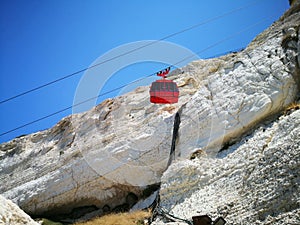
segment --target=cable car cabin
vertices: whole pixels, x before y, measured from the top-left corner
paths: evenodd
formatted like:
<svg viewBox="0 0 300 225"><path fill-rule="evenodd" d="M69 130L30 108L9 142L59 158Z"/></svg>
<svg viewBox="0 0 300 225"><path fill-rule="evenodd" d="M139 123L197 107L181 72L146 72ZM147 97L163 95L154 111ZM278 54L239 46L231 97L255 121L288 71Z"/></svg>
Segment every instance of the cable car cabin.
<svg viewBox="0 0 300 225"><path fill-rule="evenodd" d="M150 88L150 101L151 103L162 104L170 104L177 103L178 101L179 95L179 91L176 83L170 80L163 79L161 80L157 80L154 82L152 84Z"/></svg>

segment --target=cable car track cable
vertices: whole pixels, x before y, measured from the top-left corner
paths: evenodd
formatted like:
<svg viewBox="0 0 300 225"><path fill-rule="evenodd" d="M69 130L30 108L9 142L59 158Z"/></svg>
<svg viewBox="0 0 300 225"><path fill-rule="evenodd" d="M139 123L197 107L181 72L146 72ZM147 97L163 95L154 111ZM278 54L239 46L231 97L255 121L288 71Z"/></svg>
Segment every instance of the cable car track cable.
<svg viewBox="0 0 300 225"><path fill-rule="evenodd" d="M53 84L74 76L93 68L111 61L139 50L167 39L169 38L196 28L209 23L227 16L242 10L250 7L259 3L262 0L256 0L246 5L232 10L217 16L211 18L194 25L179 31L166 36L162 38L136 48L105 60L96 64L77 71L57 79L49 82L28 90L21 93L5 99L0 101L0 105L17 98L46 87Z"/></svg>
<svg viewBox="0 0 300 225"><path fill-rule="evenodd" d="M48 115L42 117L27 123L20 126L7 131L0 134L0 137L4 135L20 129L28 126L38 122L46 119L53 116L61 113L68 110L83 104L87 102L91 101L100 97L108 94L121 89L131 84L136 83L142 80L152 76L156 75L156 72L145 77L143 77L139 79L121 86L108 91L102 94L100 94L94 97L92 97L83 101L73 105L57 111Z"/></svg>
<svg viewBox="0 0 300 225"><path fill-rule="evenodd" d="M205 48L200 51L196 52L197 55L220 44L246 31L247 31L252 28L269 19L271 19L268 17L266 18L265 18L256 23L249 26L229 36L228 36L225 38ZM185 61L194 57L196 55L192 55L183 59L172 65L171 66L171 67L175 67L175 65L177 65Z"/></svg>

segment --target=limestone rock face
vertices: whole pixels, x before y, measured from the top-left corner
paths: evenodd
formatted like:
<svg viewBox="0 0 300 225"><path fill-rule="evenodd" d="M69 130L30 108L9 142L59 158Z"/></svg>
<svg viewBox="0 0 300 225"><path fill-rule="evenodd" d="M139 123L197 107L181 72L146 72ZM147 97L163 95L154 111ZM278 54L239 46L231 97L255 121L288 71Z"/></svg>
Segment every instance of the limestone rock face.
<svg viewBox="0 0 300 225"><path fill-rule="evenodd" d="M167 166L171 146L174 117L177 111L180 115L181 121L178 138L176 142L176 157L189 158L195 153L216 157L217 153L225 146L237 140L244 133L248 132L257 124L266 118L275 114L294 101L299 91L299 66L298 62L299 46L299 12L294 10L281 19L260 35L242 52L230 54L216 59L194 61L188 65L173 72L169 78L176 81L180 89L180 101L173 105L155 105L149 103L149 87L141 87L132 92L114 99L109 99L87 112L66 117L50 129L21 137L0 145L0 170L1 194L16 203L26 212L33 215L67 213L71 213L84 206L95 207L101 211L118 207L128 208L133 205L136 196L142 196L143 190L150 185L158 183ZM194 164L190 161L188 165L193 172Z"/></svg>
<svg viewBox="0 0 300 225"><path fill-rule="evenodd" d="M94 206L100 209L105 206L111 209L121 205L127 208L130 204L127 195L131 192L137 196L141 195L143 188L153 184L159 183L162 172L166 169L171 141L171 137L173 122L173 114L179 107L175 105L170 107L150 105L147 93L149 89L145 87L138 89L133 93L113 99L105 101L86 113L74 115L65 118L51 129L22 137L1 145L1 181L6 184L0 186L0 193L12 200L22 207L26 212L36 215L45 214L70 213L73 209L85 206Z"/></svg>
<svg viewBox="0 0 300 225"><path fill-rule="evenodd" d="M291 114L287 113L272 122L263 115L270 115L285 107L291 96L299 94L299 29L299 4L296 8L292 8L275 24L256 38L243 52L235 56L231 66L222 66L215 73L204 78L203 82L206 87L197 91L189 102L182 108L181 115L182 122L196 114L193 125L187 123L184 131L184 122L180 127L177 154L186 157L190 155L193 160L188 159L175 161L163 175L160 193L160 207L174 216L191 221L192 216L208 214L214 220L220 216L224 217L228 224L245 224L284 225L300 223L300 191L299 187L300 159L300 117L299 102L293 106L294 110ZM164 222L163 218L158 218L152 225L175 224ZM199 127L200 135L192 132L186 132L193 127ZM248 134L240 140L235 139L248 129ZM287 70L291 77L290 81L285 80ZM208 110L201 109L201 104L207 105ZM282 37L273 34L282 30ZM239 57L244 54L249 55L248 59ZM284 64L284 68L280 73L279 66ZM279 46L271 51L271 45ZM190 111L196 105L199 110ZM243 75L238 73L247 64L243 71ZM254 124L258 124L255 129L250 129ZM276 37L267 39L266 35ZM211 127L211 133L208 128Z"/></svg>
<svg viewBox="0 0 300 225"><path fill-rule="evenodd" d="M208 214L214 219L220 216L224 217L229 224L270 224L275 225L300 224L300 182L299 178L300 170L300 109L286 116L282 116L276 121L270 124L261 125L251 135L244 137L242 141L229 147L226 151L219 153L216 158L208 158L204 157L193 160L183 160L172 164L163 176L160 194L161 206L172 214L180 218L191 220L191 216ZM152 224L166 224L157 222Z"/></svg>
<svg viewBox="0 0 300 225"><path fill-rule="evenodd" d="M177 147L178 155L187 158L194 152L200 150L213 157L222 147L249 130L254 125L258 123L268 116L280 111L293 101L299 90L300 79L299 72L298 56L300 52L298 35L299 31L295 25L300 24L299 13L293 14L292 19L288 17L284 21L279 21L257 37L246 49L238 54L233 54L210 60L193 62L185 68L188 71L187 76L197 77L198 74L205 74L198 83L198 89L193 95L191 99L182 107L181 114L181 122L179 133L179 141Z"/></svg>
<svg viewBox="0 0 300 225"><path fill-rule="evenodd" d="M39 225L39 223L38 223L33 220L23 211L15 204L11 201L6 199L0 195L0 224L7 225Z"/></svg>

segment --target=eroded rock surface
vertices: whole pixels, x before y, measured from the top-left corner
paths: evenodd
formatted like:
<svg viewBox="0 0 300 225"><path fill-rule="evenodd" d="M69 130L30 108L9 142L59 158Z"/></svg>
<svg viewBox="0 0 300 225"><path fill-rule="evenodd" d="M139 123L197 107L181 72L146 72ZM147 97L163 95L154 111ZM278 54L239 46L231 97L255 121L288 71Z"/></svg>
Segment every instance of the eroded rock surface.
<svg viewBox="0 0 300 225"><path fill-rule="evenodd" d="M187 220L192 221L192 216L208 214L214 220L220 216L224 217L228 224L244 224L287 225L300 223L300 177L300 119L299 100L290 107L286 107L289 98L299 94L299 15L300 5L296 4L276 23L257 37L244 51L233 58L233 63L222 71L216 71L217 75L208 76L206 88L198 90L201 94L195 93L192 99L183 109L181 116L184 122L184 117L190 117L194 114L200 114L194 120L201 129L197 135L190 131L188 137L184 135L191 128L181 129L178 154L191 155L192 160L179 160L173 163L163 175L160 193L160 206L172 215ZM213 105L210 111L190 111L192 107L188 104L197 105L200 109L202 104ZM277 119L271 118L267 119L264 115L271 115L284 109L285 113ZM164 217L159 217L152 225L174 224L178 223L168 223ZM249 134L236 141L246 129ZM205 115L211 118L215 112L216 119L203 119ZM212 131L207 135L207 127L211 127ZM248 59L239 57L244 54L248 55ZM286 75L293 79L287 82ZM272 45L278 46L272 50ZM243 76L238 72L243 70ZM255 129L249 129L256 124ZM231 97L236 96L237 101Z"/></svg>
<svg viewBox="0 0 300 225"><path fill-rule="evenodd" d="M5 198L0 195L0 224L3 225L38 225L40 224L31 219L29 215L28 215L23 211L15 204L10 200L5 199Z"/></svg>
<svg viewBox="0 0 300 225"><path fill-rule="evenodd" d="M249 130L255 125L267 117L280 111L293 101L299 92L300 76L298 58L300 52L298 40L300 19L299 20L299 11L288 17L284 17L260 35L243 51L237 54L226 55L217 59L211 59L207 61L201 61L193 62L184 69L188 71L186 77L182 78L178 83L183 79L187 81L200 74L201 81L197 82L199 87L187 104L182 107L181 120L182 121L177 149L179 155L187 157L197 150L203 150L207 154L213 156L225 145Z"/></svg>
<svg viewBox="0 0 300 225"><path fill-rule="evenodd" d="M229 147L226 151L219 153L216 158L201 157L192 161L188 160L173 163L163 176L160 194L161 206L173 215L184 219L191 220L192 216L209 214L214 220L220 216L224 217L229 224L300 224L300 176L300 109L289 115L280 117L277 121L270 124L261 125L251 135L244 137L242 141ZM152 224L166 224L157 222Z"/></svg>

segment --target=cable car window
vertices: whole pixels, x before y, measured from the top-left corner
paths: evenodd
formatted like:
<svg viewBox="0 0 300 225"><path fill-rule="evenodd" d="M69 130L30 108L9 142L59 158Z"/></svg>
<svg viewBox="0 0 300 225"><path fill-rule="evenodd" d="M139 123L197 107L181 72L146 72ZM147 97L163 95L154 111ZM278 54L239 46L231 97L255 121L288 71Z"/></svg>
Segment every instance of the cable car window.
<svg viewBox="0 0 300 225"><path fill-rule="evenodd" d="M169 91L170 91L170 83L166 83L166 90Z"/></svg>
<svg viewBox="0 0 300 225"><path fill-rule="evenodd" d="M153 91L155 91L159 90L159 86L157 82L154 82L151 87L152 92Z"/></svg>
<svg viewBox="0 0 300 225"><path fill-rule="evenodd" d="M160 88L160 84L159 83L155 83L155 87L154 90L158 91Z"/></svg>
<svg viewBox="0 0 300 225"><path fill-rule="evenodd" d="M170 83L170 89L171 91L175 91L176 89L175 88L175 84L174 83Z"/></svg>

